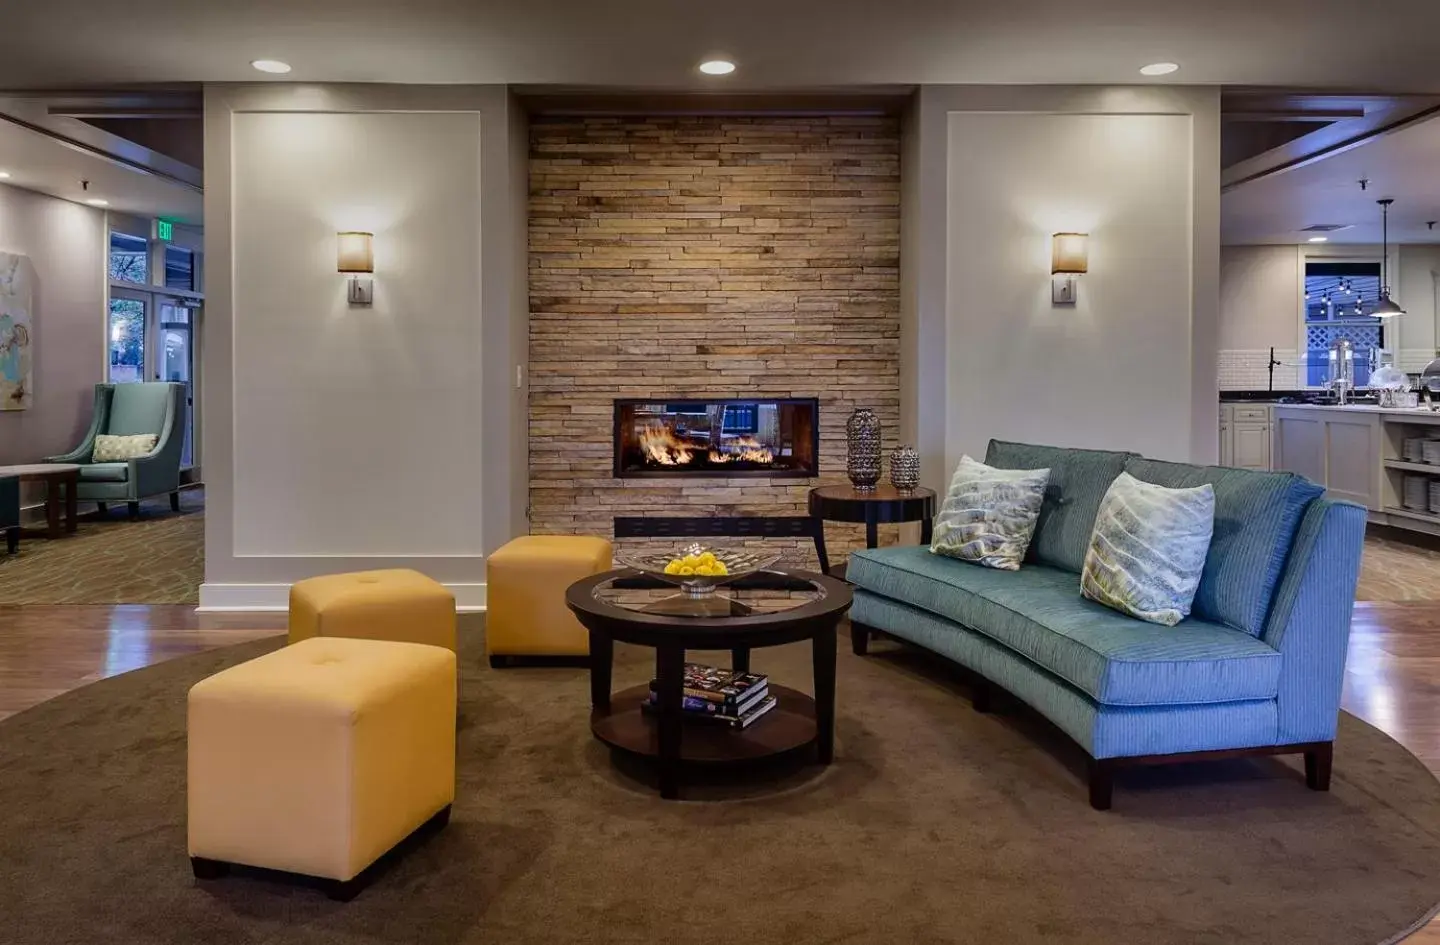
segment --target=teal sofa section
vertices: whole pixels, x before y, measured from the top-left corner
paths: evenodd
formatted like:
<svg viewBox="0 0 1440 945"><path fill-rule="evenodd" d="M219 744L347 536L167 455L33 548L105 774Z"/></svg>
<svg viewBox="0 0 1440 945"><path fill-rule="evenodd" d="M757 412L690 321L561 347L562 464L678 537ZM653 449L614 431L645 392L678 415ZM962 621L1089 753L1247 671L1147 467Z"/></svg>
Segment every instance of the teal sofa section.
<svg viewBox="0 0 1440 945"><path fill-rule="evenodd" d="M187 394L185 384L157 383L96 384L93 422L78 447L65 455L47 457L46 462L81 464L77 496L79 500L97 502L103 515L109 502L126 502L131 519L138 516L140 499L169 493L173 510L178 511L181 462L184 444ZM115 435L155 434L159 439L150 454L123 462L94 463L92 459L95 437L102 434Z"/></svg>
<svg viewBox="0 0 1440 945"><path fill-rule="evenodd" d="M1311 788L1327 789L1351 613L1365 526L1364 508L1323 499L1319 487L1295 475L1156 462L1129 454L996 442L992 442L986 462L1002 467L1055 469L1026 565L1016 572L998 571L931 554L923 547L892 547L855 552L846 574L857 590L851 614L855 651L864 654L872 630L924 647L973 670L987 683L1005 689L1046 716L1090 755L1090 802L1100 810L1110 807L1114 769L1120 765L1194 759L1198 754L1302 752ZM1079 579L1085 547L1103 493L1122 469L1144 480L1177 487L1209 482L1216 490L1215 532L1191 616L1173 628L1139 621L1080 597Z"/></svg>

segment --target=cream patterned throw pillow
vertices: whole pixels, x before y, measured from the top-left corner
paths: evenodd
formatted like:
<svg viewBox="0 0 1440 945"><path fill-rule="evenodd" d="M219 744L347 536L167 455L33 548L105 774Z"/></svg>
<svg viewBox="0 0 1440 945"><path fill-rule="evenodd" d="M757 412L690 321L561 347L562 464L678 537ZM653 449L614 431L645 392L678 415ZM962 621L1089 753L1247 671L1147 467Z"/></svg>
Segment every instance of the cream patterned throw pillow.
<svg viewBox="0 0 1440 945"><path fill-rule="evenodd" d="M95 437L91 461L96 463L111 462L119 462L143 456L153 451L158 440L158 436L153 434L123 436L109 435L99 435Z"/></svg>
<svg viewBox="0 0 1440 945"><path fill-rule="evenodd" d="M1049 476L1049 469L1029 470L1011 470L997 469L963 456L955 471L935 524L931 552L1002 570L1019 570L1036 525Z"/></svg>
<svg viewBox="0 0 1440 945"><path fill-rule="evenodd" d="M1214 526L1214 489L1209 483L1193 488L1170 488L1148 483L1122 472L1111 485L1101 504L1084 561L1081 584L1082 595L1121 612L1153 623L1174 626L1189 614L1207 556Z"/></svg>

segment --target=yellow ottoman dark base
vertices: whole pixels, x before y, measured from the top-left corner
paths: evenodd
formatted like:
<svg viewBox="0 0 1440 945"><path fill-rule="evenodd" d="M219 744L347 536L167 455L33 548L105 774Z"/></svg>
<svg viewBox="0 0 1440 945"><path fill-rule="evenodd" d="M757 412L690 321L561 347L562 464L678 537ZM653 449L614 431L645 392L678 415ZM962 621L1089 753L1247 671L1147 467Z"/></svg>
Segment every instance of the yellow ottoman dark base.
<svg viewBox="0 0 1440 945"><path fill-rule="evenodd" d="M233 864L311 877L339 899L354 896L374 863L419 831L445 824L455 795L456 655L435 645L338 638L311 638L225 670L194 685L188 696L187 743L188 850L196 877L213 877Z"/></svg>
<svg viewBox="0 0 1440 945"><path fill-rule="evenodd" d="M510 541L491 555L487 562L486 650L492 666L508 665L510 657L589 658L589 634L565 605L565 591L577 580L612 568L612 545L607 539L581 536L523 536Z"/></svg>

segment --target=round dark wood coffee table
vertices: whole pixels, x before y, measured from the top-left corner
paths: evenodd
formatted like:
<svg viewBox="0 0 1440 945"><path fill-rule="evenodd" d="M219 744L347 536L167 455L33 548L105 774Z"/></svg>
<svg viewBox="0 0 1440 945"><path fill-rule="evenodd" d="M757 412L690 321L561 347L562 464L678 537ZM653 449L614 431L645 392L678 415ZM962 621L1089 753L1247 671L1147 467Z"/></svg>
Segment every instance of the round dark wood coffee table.
<svg viewBox="0 0 1440 945"><path fill-rule="evenodd" d="M584 578L567 589L567 604L590 633L592 734L614 750L656 762L662 798L678 798L682 774L691 767L740 765L813 748L820 765L833 760L835 703L836 626L853 602L849 586L835 579L806 571L768 571L739 580L707 598L687 598L677 589L627 568ZM811 640L815 697L770 681L769 690L776 698L776 707L743 731L705 723L685 724L682 705L685 653L689 649L731 650L733 669L748 673L751 649ZM656 713L641 712L651 687L643 685L612 694L613 645L616 641L655 648Z"/></svg>
<svg viewBox="0 0 1440 945"><path fill-rule="evenodd" d="M929 545L932 539L932 525L936 510L936 492L922 487L903 492L888 484L876 486L873 490L861 491L848 484L815 487L809 492L808 511L814 520L814 541L822 572L831 574L824 534L824 521L865 523L867 548L876 548L878 543L878 524L921 522L921 543Z"/></svg>

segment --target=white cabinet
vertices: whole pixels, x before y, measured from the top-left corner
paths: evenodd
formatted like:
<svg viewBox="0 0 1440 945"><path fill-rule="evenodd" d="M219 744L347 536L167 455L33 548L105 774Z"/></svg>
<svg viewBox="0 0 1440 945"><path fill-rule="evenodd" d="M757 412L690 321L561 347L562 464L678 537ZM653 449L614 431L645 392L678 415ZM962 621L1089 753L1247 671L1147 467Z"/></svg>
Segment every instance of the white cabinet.
<svg viewBox="0 0 1440 945"><path fill-rule="evenodd" d="M1267 471L1271 469L1271 439L1272 433L1271 408L1267 405L1237 404L1222 404L1220 412L1219 465L1240 468Z"/></svg>
<svg viewBox="0 0 1440 945"><path fill-rule="evenodd" d="M1237 420L1232 429L1232 466L1244 469L1268 471L1271 469L1271 424L1249 421L1241 422Z"/></svg>

